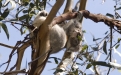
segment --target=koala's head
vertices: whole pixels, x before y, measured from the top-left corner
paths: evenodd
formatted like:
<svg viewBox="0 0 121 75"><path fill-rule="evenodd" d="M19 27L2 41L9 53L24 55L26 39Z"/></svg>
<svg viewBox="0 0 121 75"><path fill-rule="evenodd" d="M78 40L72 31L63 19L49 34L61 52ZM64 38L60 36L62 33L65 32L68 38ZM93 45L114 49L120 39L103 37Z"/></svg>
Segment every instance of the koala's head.
<svg viewBox="0 0 121 75"><path fill-rule="evenodd" d="M40 16L47 17L48 16L48 12L44 10L40 11L39 11L38 15Z"/></svg>
<svg viewBox="0 0 121 75"><path fill-rule="evenodd" d="M33 26L35 27L39 27L46 19L47 15L48 17L48 12L44 10L40 11L39 11L35 18L33 22Z"/></svg>

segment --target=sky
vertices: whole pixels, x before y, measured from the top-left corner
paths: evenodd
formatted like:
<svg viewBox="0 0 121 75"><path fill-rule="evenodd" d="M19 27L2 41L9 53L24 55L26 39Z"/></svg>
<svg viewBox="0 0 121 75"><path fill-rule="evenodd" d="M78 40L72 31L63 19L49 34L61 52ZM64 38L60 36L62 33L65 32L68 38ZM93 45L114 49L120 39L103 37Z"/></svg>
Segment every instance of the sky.
<svg viewBox="0 0 121 75"><path fill-rule="evenodd" d="M95 43L91 40L93 39L92 37L92 33L96 38L103 37L104 37L104 33L107 31L109 31L109 27L105 25L106 24L99 22L101 23L95 23L92 21L88 19L84 19L82 26L83 24L83 30L86 30L86 34L85 32L84 37L85 37L88 44L89 45L93 44ZM102 13L100 14L106 15L106 13L109 13L114 14L114 8L115 2L112 0L106 0L106 2L102 4L102 0L88 0L87 3L86 10L88 10L92 13L97 14ZM7 25L9 32L10 36L9 41L6 36L6 35L2 29L1 28L0 38L1 36L0 43L2 43L7 44L13 46L15 45L17 41L23 40L26 35L27 34L21 35L19 31L9 24L7 24ZM2 46L0 46L0 64L1 64L7 61L10 53L12 49L6 48ZM55 68L56 68L57 64L55 64L54 60L50 60L53 62L51 63L47 63L47 64L42 74L43 75L53 75L54 70L51 70ZM30 59L31 55L31 49L29 48L27 48L24 55L23 62L22 60L22 65L21 69L25 68L26 66L26 59L28 63L29 61L30 63L31 57ZM65 51L62 51L56 54L51 55L51 57L57 56L55 57L61 58L64 52ZM110 75L114 75L115 74L120 75L121 73L120 71L116 70L111 70ZM119 64L121 64L121 60L119 56L118 55L114 55L113 58L116 59ZM12 59L11 64L10 62L10 67L14 65L16 60L16 54ZM0 72L4 71L4 70L6 66L5 64L4 66L0 67ZM62 8L58 11L61 13L63 12L64 6L66 4L63 4ZM48 5L47 4L46 9L49 12L51 9L52 8ZM103 58L107 55L104 55L99 59L104 61L105 58ZM114 38L121 37L119 36L121 35L117 34L116 33ZM79 0L74 0L74 6L75 4L75 3ZM54 4L54 0L52 0L51 3L52 4ZM87 71L88 73L92 73L91 71ZM120 48L117 49L120 50ZM103 75L105 75L104 73ZM120 11L119 12L120 14Z"/></svg>

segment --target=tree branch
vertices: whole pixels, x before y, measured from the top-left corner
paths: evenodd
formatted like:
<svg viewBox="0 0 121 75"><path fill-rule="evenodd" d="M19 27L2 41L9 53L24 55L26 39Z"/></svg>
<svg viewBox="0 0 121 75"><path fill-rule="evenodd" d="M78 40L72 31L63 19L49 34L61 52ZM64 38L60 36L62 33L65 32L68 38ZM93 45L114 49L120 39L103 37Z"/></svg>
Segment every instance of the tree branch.
<svg viewBox="0 0 121 75"><path fill-rule="evenodd" d="M7 45L2 43L0 43L0 45L5 47L13 49L15 47Z"/></svg>
<svg viewBox="0 0 121 75"><path fill-rule="evenodd" d="M57 0L57 1L50 12L47 18L43 24L42 26L41 24L39 31L37 35L37 39L35 40L36 52L34 53L35 57L36 58L44 54L44 53L46 53L43 57L39 59L38 60L38 61L33 62L31 66L31 69L28 75L40 75L44 68L47 60L50 52L48 53L45 52L49 52L48 51L50 46L49 41L49 30L51 27L51 23L53 19L56 15L58 11L62 5L64 1L65 0Z"/></svg>
<svg viewBox="0 0 121 75"><path fill-rule="evenodd" d="M87 18L88 18L93 21L97 23L98 22L103 22L108 26L110 26L115 27L113 26L117 27L118 30L121 30L121 21L120 20L116 20L111 18L106 17L105 15L99 14L95 14L88 12L90 11L84 10L82 11L81 11L84 17Z"/></svg>
<svg viewBox="0 0 121 75"><path fill-rule="evenodd" d="M72 6L73 0L67 0L66 6L63 13L70 12L72 12Z"/></svg>

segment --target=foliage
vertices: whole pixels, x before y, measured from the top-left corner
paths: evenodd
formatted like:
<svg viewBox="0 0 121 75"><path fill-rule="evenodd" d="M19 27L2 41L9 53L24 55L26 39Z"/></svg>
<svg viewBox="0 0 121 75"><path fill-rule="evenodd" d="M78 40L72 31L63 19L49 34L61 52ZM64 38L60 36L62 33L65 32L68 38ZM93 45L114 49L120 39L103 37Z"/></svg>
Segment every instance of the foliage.
<svg viewBox="0 0 121 75"><path fill-rule="evenodd" d="M85 70L90 70L91 68L94 73L93 74L101 75L103 73L99 70L100 66L103 66L111 68L115 68L119 70L121 69L121 65L115 62L112 62L112 50L113 50L119 55L121 55L117 50L119 48L120 44L121 38L117 38L117 41L115 42L112 41L113 37L113 34L117 32L118 33L120 34L120 31L121 29L116 29L117 26L111 26L111 24L107 24L110 28L110 34L109 31L108 31L103 34L105 34L104 37L101 37L95 38L94 34L93 36L92 34L93 42L96 44L90 45L89 46L84 36L86 34L85 29L83 32L82 30L83 36L84 37L77 36L78 40L81 41L82 41L81 47L81 51L75 52L78 55L74 55L72 54L74 57L72 59L68 57L65 59L63 58L61 59L57 57L52 57L46 56L50 59L53 59L56 65L57 64L62 63L67 64L69 68L65 70L58 68L60 69L53 69L56 71L53 73L63 72L67 74L65 75L80 75L78 74L86 75L87 73L81 69L80 68L79 66L84 67L85 67ZM46 7L47 3L51 1L51 0L48 1L46 0L9 0L0 0L0 26L4 31L7 37L8 40L10 36L9 33L9 29L7 26L8 23L12 24L10 25L12 26L19 30L21 34L26 34L26 30L30 28L32 25L33 20L38 11L44 10ZM4 73L8 74L13 73L28 73L30 70L28 70L25 67L26 70L17 70L17 68L14 72L15 67L19 65L16 64L19 63L17 60L16 63L13 67L10 68L9 72L6 72L11 61L11 59L15 52L17 51L18 57L19 59L19 54L20 52L23 58L23 56L24 52L28 46L29 47L31 43L32 45L32 40L28 37L29 35L28 33L22 41L17 41L16 45L11 49L13 49L10 55L9 56L9 60L1 65L7 64L6 70L0 74L4 74ZM114 13L114 15L108 12L107 12L106 16L107 16L115 20L117 20L121 18L117 11L120 11L121 7L117 7L117 3L114 8L115 15ZM32 61L28 63L29 65L29 69L30 69L31 66L33 62L37 61L38 59L42 58L43 55L39 57L31 60ZM99 61L101 54L106 55L106 57L104 61ZM46 59L44 62L45 64L47 60L50 64L52 62ZM0 45L11 48L8 46L0 44ZM33 48L31 48L31 51L33 51ZM14 12L15 12L15 14L11 13ZM19 29L19 25L21 26ZM66 22L68 21L66 20L65 20ZM22 61L21 59L20 63ZM106 70L109 71L111 70ZM108 21L107 23L109 23ZM23 54L22 52L23 50ZM73 53L72 51L71 53ZM34 64L36 64L35 62ZM36 66L35 68L37 68Z"/></svg>

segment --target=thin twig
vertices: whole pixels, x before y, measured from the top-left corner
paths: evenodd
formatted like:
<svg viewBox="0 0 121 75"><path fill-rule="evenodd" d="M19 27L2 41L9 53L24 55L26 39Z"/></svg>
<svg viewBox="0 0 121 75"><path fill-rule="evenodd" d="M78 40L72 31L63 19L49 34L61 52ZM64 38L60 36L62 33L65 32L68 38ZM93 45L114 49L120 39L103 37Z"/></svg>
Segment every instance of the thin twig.
<svg viewBox="0 0 121 75"><path fill-rule="evenodd" d="M113 29L111 25L110 30L110 34L111 32L110 37L110 54L109 52L110 56L110 63L112 60L112 33L113 35L112 31ZM110 69L112 68L109 68L107 75L109 75Z"/></svg>
<svg viewBox="0 0 121 75"><path fill-rule="evenodd" d="M5 47L13 49L15 47L12 46L1 43L0 44L0 45Z"/></svg>

